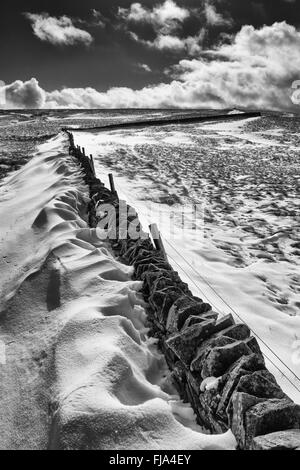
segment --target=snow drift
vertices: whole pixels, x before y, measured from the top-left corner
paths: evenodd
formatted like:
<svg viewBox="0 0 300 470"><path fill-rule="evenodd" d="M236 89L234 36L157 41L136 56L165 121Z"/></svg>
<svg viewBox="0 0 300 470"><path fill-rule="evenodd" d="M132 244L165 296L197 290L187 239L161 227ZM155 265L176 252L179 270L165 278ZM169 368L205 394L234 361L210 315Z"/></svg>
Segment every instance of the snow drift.
<svg viewBox="0 0 300 470"><path fill-rule="evenodd" d="M142 285L131 279L131 269L115 260L106 243L99 240L96 229L90 229L87 224L88 189L84 184L78 166L66 152L67 143L62 135L40 146L34 158L20 170L4 180L0 186L0 211L1 247L0 340L4 354L0 363L0 449L234 449L236 444L231 432L218 436L205 435L200 427L196 425L191 408L181 402L168 382L166 366L153 341L148 340L145 325L146 316L139 290Z"/></svg>

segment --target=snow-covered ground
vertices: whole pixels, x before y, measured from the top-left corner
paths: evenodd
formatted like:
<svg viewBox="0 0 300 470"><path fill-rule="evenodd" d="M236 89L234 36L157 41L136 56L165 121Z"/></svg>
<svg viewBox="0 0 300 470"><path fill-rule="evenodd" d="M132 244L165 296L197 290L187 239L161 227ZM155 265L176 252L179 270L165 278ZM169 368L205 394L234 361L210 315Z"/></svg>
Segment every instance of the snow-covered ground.
<svg viewBox="0 0 300 470"><path fill-rule="evenodd" d="M67 154L68 141L61 135L40 146L34 158L22 168L2 181L0 185L0 286L0 449L44 449L48 448L99 449L235 449L235 440L231 432L218 436L206 435L195 422L195 417L189 405L183 404L168 383L166 365L155 344L147 336L145 325L145 312L139 291L141 284L131 279L132 268L121 264L114 259L107 244L99 239L97 230L88 228L86 209L88 189L83 183L77 164Z"/></svg>
<svg viewBox="0 0 300 470"><path fill-rule="evenodd" d="M220 314L233 313L236 320L246 322L258 338L269 367L283 388L296 402L300 403L300 349L299 202L297 179L299 175L299 152L293 140L289 141L281 129L265 129L257 118L245 121L176 126L165 128L140 129L93 133L81 132L75 133L76 144L85 147L87 153L94 156L97 174L108 185L107 172L113 172L118 194L137 210L144 225L156 222L160 229L170 261L195 293L210 302Z"/></svg>

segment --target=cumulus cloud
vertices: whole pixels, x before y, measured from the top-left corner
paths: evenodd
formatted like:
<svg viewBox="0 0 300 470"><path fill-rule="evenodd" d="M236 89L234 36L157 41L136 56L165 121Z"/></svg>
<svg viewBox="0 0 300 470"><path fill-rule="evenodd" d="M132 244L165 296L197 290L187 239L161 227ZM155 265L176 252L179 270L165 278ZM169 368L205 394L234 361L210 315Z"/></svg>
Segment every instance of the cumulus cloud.
<svg viewBox="0 0 300 470"><path fill-rule="evenodd" d="M174 107L187 106L191 105L189 93L186 92L185 84L175 81L171 82L173 83L146 87L140 90L135 90L126 87L112 88L105 93L101 93L92 88L65 89L52 92L47 94L47 107L54 108L60 107L67 108L141 108Z"/></svg>
<svg viewBox="0 0 300 470"><path fill-rule="evenodd" d="M194 93L199 93L205 100L205 95L219 99L221 104L229 107L238 106L257 108L286 109L291 107L290 93L291 85L299 76L300 64L299 48L300 44L300 31L285 22L282 22L256 29L252 26L244 26L230 44L220 46L219 48L210 52L210 60L199 59L183 60L175 67L175 77L184 82L198 84L194 89Z"/></svg>
<svg viewBox="0 0 300 470"><path fill-rule="evenodd" d="M224 15L218 12L214 0L204 0L199 8L188 8L179 6L172 0L165 0L165 2L157 5L150 9L141 5L140 3L134 3L128 8L119 8L119 17L124 21L124 25L132 39L148 47L162 51L166 50L176 52L185 52L189 55L197 55L201 51L204 38L208 29L218 27L227 28L233 26L233 22L228 13ZM186 36L184 33L184 24L187 19L192 17L197 20L201 25L198 34ZM154 39L146 39L132 30L135 25L140 25L142 24L151 25L155 34Z"/></svg>
<svg viewBox="0 0 300 470"><path fill-rule="evenodd" d="M202 50L201 45L205 34L205 30L201 30L198 35L193 36L189 36L185 38L181 38L177 36L168 34L158 34L154 40L145 40L138 37L135 33L131 33L131 37L136 41L145 45L150 48L156 49L161 51L166 50L177 53L178 52L185 52L189 55L196 55Z"/></svg>
<svg viewBox="0 0 300 470"><path fill-rule="evenodd" d="M44 108L46 101L46 92L39 86L38 82L34 77L30 80L25 82L18 80L10 84L5 86L3 91L5 98L5 107L10 108L26 108L30 109L39 108Z"/></svg>
<svg viewBox="0 0 300 470"><path fill-rule="evenodd" d="M117 108L136 107L170 107L217 108L240 107L258 109L270 109L293 110L297 109L290 99L292 82L299 79L300 61L300 31L285 22L282 22L256 29L252 26L244 26L232 40L230 44L222 45L197 58L181 60L172 70L171 81L138 90L124 87L111 89L103 94L92 88L65 89L46 92L40 88L36 80L23 83L19 81L7 87L13 102L25 108L30 103L36 102L37 107Z"/></svg>
<svg viewBox="0 0 300 470"><path fill-rule="evenodd" d="M93 19L94 20L92 24L94 26L98 26L102 28L104 28L107 20L106 19L101 12L95 9L92 9L91 11Z"/></svg>
<svg viewBox="0 0 300 470"><path fill-rule="evenodd" d="M178 33L185 20L191 16L191 10L179 6L172 0L166 0L165 2L157 5L150 9L143 6L139 3L134 3L127 9L123 8L119 8L119 17L124 21L127 26L133 24L147 24L152 26L155 33L155 38L151 40L146 40L142 38L134 32L129 31L129 35L137 42L141 43L150 48L161 50L166 50L176 52L185 52L189 54L197 54L200 50L200 43L203 38L203 33L201 30L198 35L185 37L179 36Z"/></svg>
<svg viewBox="0 0 300 470"><path fill-rule="evenodd" d="M138 63L137 66L139 69L149 73L151 72L151 67L150 69L149 65L142 63Z"/></svg>
<svg viewBox="0 0 300 470"><path fill-rule="evenodd" d="M42 41L48 42L54 45L66 45L68 46L82 43L88 47L93 41L91 34L84 30L74 26L72 19L66 16L62 16L58 18L52 17L46 13L39 14L25 13L26 18L30 20L33 29L34 35Z"/></svg>
<svg viewBox="0 0 300 470"><path fill-rule="evenodd" d="M173 31L190 16L190 11L183 7L178 6L173 0L166 0L165 2L154 7L152 10L142 6L140 3L133 3L128 9L124 8L119 8L119 16L127 22L142 23L147 23L152 25L156 31L163 32L168 34Z"/></svg>
<svg viewBox="0 0 300 470"><path fill-rule="evenodd" d="M208 25L213 26L231 26L233 22L230 18L227 18L217 11L216 7L212 2L211 4L211 0L205 0L204 5L204 11L206 19Z"/></svg>

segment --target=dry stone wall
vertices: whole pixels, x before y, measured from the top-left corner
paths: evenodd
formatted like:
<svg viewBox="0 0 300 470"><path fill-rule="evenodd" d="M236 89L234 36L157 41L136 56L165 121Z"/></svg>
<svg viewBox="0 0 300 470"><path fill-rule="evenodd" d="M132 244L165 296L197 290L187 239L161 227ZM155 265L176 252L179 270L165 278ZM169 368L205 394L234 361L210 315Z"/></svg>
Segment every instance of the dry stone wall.
<svg viewBox="0 0 300 470"><path fill-rule="evenodd" d="M231 314L221 317L212 310L211 306L192 294L188 287L169 263L163 253L155 248L149 236L135 239L129 237L120 239L117 234L110 242L115 253L123 262L133 266L135 279L143 281L142 293L148 305L147 309L150 334L158 339L160 348L164 354L171 372L169 376L184 401L190 402L197 416L198 423L214 433L222 433L230 428L234 434L240 449L265 450L300 450L300 406L294 403L282 390L271 373L266 368L264 358L257 341L246 324L236 324ZM83 176L90 189L89 222L91 227L96 227L101 220L96 212L96 204L110 204L116 209L117 230L122 223L127 229L136 217L131 216L124 220L120 221L119 208L120 202L116 192L108 190L100 180L95 176L93 163L80 148L75 146L73 136L69 131L70 153L77 159L83 170ZM135 230L142 232L142 227L135 222ZM131 214L133 209L127 206Z"/></svg>

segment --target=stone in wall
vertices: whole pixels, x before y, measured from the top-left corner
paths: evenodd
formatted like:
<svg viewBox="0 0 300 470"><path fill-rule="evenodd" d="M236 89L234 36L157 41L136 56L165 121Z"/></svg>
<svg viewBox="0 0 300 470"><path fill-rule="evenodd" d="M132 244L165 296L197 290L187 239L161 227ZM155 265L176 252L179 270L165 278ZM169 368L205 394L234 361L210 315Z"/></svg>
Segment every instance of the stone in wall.
<svg viewBox="0 0 300 470"><path fill-rule="evenodd" d="M201 373L203 380L207 377L217 377L222 376L233 363L238 359L243 356L250 355L251 351L244 341L235 341L234 343L227 345L219 347L213 348L209 353L204 362L203 367Z"/></svg>
<svg viewBox="0 0 300 470"><path fill-rule="evenodd" d="M264 400L248 394L241 392L234 392L232 396L230 410L228 413L230 427L237 441L239 449L245 449L246 441L246 436L245 415L248 409Z"/></svg>
<svg viewBox="0 0 300 470"><path fill-rule="evenodd" d="M251 336L244 341L248 348L254 353L258 355L259 355L263 356L259 345L257 340L255 337Z"/></svg>
<svg viewBox="0 0 300 470"><path fill-rule="evenodd" d="M153 251L153 246L151 241L148 237L147 239L135 241L130 241L130 247L127 247L127 250L122 250L121 254L124 260L131 264L133 264L133 262L137 257L140 253L142 251L144 252L145 256L149 256ZM126 243L128 244L129 242L127 239Z"/></svg>
<svg viewBox="0 0 300 470"><path fill-rule="evenodd" d="M181 281L179 276L177 272L173 271L168 271L164 269L159 269L161 270L151 271L146 271L141 277L142 282L143 280L143 286L142 291L145 296L149 297L150 294L153 288L153 286L156 280L161 279L167 279L173 282L173 286L179 286L181 285Z"/></svg>
<svg viewBox="0 0 300 470"><path fill-rule="evenodd" d="M214 334L216 334L220 333L222 335L229 336L231 335L226 335L224 332L224 330L230 327L235 324L233 317L231 314L227 314L227 315L222 316L219 318L218 319L215 326Z"/></svg>
<svg viewBox="0 0 300 470"><path fill-rule="evenodd" d="M240 340L241 341L247 339L250 335L251 333L249 327L245 324L232 324L227 328L216 334L218 335L222 335L230 337L236 340Z"/></svg>
<svg viewBox="0 0 300 470"><path fill-rule="evenodd" d="M208 320L203 322L184 329L179 334L175 334L166 340L166 343L169 348L173 350L176 355L183 363L189 369L190 364L194 357L195 351L200 344L211 335L214 330L215 322L214 320Z"/></svg>
<svg viewBox="0 0 300 470"><path fill-rule="evenodd" d="M163 258L156 258L152 256L147 259L143 260L139 263L134 263L135 273L135 277L136 279L140 279L143 273L149 271L151 271L153 266L156 266L156 269L161 269L170 270L170 264L163 260Z"/></svg>
<svg viewBox="0 0 300 470"><path fill-rule="evenodd" d="M200 323L207 320L212 320L216 321L218 316L218 315L215 311L214 313L211 309L209 312L198 316L192 315L186 320L182 328L185 328L190 327L198 323Z"/></svg>
<svg viewBox="0 0 300 470"><path fill-rule="evenodd" d="M187 295L183 295L176 300L171 307L169 311L166 324L166 328L168 333L172 333L180 331L183 327L186 321L191 315L195 316L199 316L211 310L211 306L205 303L200 299L197 300L192 297L188 297Z"/></svg>
<svg viewBox="0 0 300 470"><path fill-rule="evenodd" d="M235 391L238 384L241 378L245 375L249 375L250 372L260 371L265 369L265 364L263 358L259 355L252 353L251 355L245 356L240 357L228 370L224 375L219 385L222 386L221 398L216 411L218 415L222 418L224 422L230 422L230 416L231 412L230 408L231 404L230 401L232 396Z"/></svg>
<svg viewBox="0 0 300 470"><path fill-rule="evenodd" d="M207 390L199 395L200 409L196 411L199 418L212 432L217 433L222 433L227 431L229 427L216 413L216 411L220 398L219 390L218 388Z"/></svg>
<svg viewBox="0 0 300 470"><path fill-rule="evenodd" d="M189 290L187 284L182 284L184 283L174 281L174 277L172 277L172 272L170 272L170 275L164 276L160 276L156 279L154 281L151 287L151 289L152 293L163 290L167 288L174 289L172 290L177 290L184 293L184 297L188 299L187 295L189 294ZM173 305L180 300L178 298L174 303Z"/></svg>
<svg viewBox="0 0 300 470"><path fill-rule="evenodd" d="M184 291L179 288L176 289L172 288L166 288L160 291L161 292L165 292L165 297L163 303L161 307L156 307L156 312L158 320L165 326L166 324L168 314L171 307L176 300L184 294Z"/></svg>
<svg viewBox="0 0 300 470"><path fill-rule="evenodd" d="M244 420L245 436L244 448L249 449L251 448L254 437L277 431L281 431L289 429L299 429L300 425L300 406L286 399L269 399L253 406L246 411Z"/></svg>
<svg viewBox="0 0 300 470"><path fill-rule="evenodd" d="M180 362L178 360L172 368L173 370L173 374L174 382L180 395L186 400L187 399L185 390L186 378L186 371L184 367Z"/></svg>
<svg viewBox="0 0 300 470"><path fill-rule="evenodd" d="M251 447L252 450L300 450L300 429L292 429L272 433L262 436L254 437Z"/></svg>
<svg viewBox="0 0 300 470"><path fill-rule="evenodd" d="M236 342L233 339L225 336L220 336L218 337L212 337L205 341L196 349L196 353L195 358L192 362L190 367L191 371L195 371L202 372L204 362L212 349L218 347L222 347Z"/></svg>
<svg viewBox="0 0 300 470"><path fill-rule="evenodd" d="M259 398L288 398L277 383L275 377L266 369L264 370L256 371L251 374L245 375L240 379L238 384L235 391L242 391L255 396Z"/></svg>

